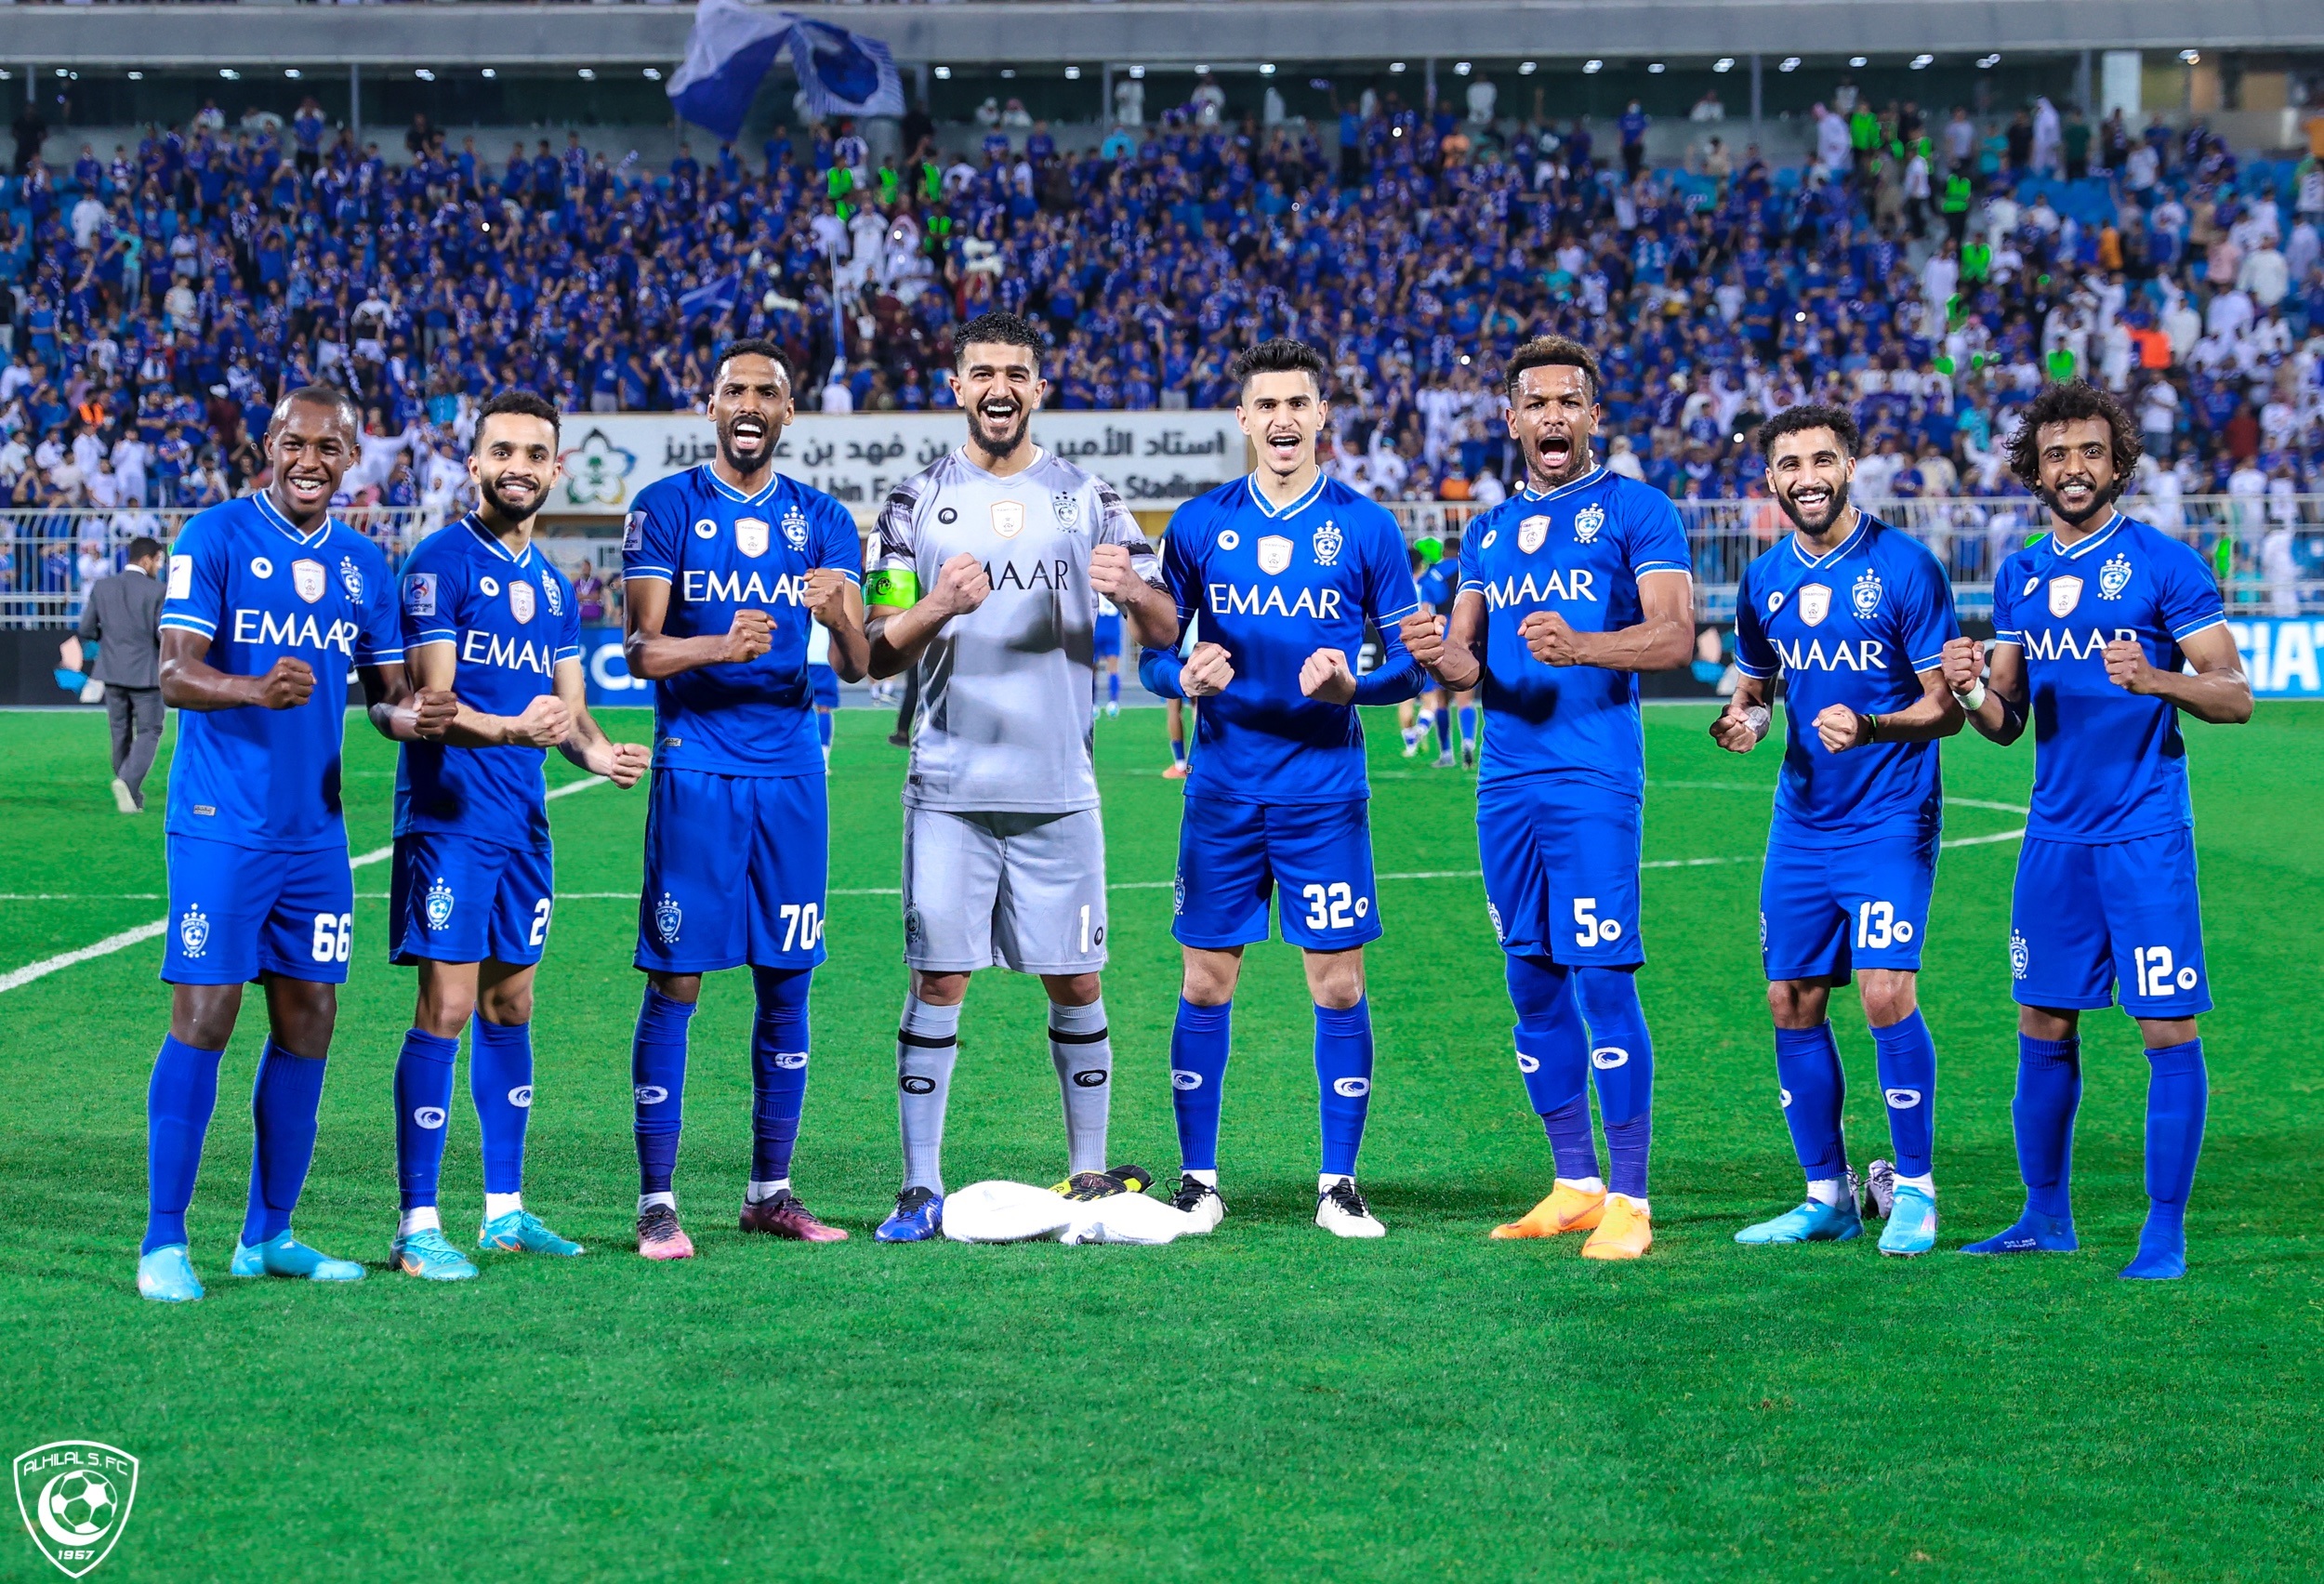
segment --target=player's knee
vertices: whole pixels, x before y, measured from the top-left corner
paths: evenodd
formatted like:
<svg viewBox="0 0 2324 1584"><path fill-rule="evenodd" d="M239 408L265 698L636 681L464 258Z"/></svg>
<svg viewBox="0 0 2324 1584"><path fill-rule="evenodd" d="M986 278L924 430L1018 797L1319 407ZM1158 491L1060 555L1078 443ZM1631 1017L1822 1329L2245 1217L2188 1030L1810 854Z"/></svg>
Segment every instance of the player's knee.
<svg viewBox="0 0 2324 1584"><path fill-rule="evenodd" d="M674 974L653 972L648 975L650 985L654 991L667 999L690 1006L694 1005L699 999L701 982L700 974Z"/></svg>
<svg viewBox="0 0 2324 1584"><path fill-rule="evenodd" d="M474 985L430 977L423 970L415 1019L416 1025L427 1033L439 1037L457 1039L473 1013L477 1010L478 999Z"/></svg>
<svg viewBox="0 0 2324 1584"><path fill-rule="evenodd" d="M1056 1005L1067 1007L1080 1007L1091 1005L1100 999L1102 989L1101 976L1095 972L1069 975L1044 975L1044 984L1050 1000Z"/></svg>
<svg viewBox="0 0 2324 1584"><path fill-rule="evenodd" d="M2061 1041L2076 1037L2079 1024L2079 1011L2072 1009L2049 1009L2022 1005L2019 1009L2018 1026L2020 1034L2033 1038L2050 1041Z"/></svg>
<svg viewBox="0 0 2324 1584"><path fill-rule="evenodd" d="M1182 994L1184 1000L1197 1007L1223 1006L1232 1000L1239 973L1239 956L1232 953L1201 951L1190 949L1185 952Z"/></svg>
<svg viewBox="0 0 2324 1584"><path fill-rule="evenodd" d="M1512 1002L1521 1023L1538 1023L1551 1021L1558 1015L1560 999L1568 994L1571 982L1570 973L1549 957L1511 955L1505 958L1505 977Z"/></svg>
<svg viewBox="0 0 2324 1584"><path fill-rule="evenodd" d="M1908 1019L1917 1008L1916 976L1908 972L1867 971L1862 975L1859 989L1868 1022L1875 1028L1886 1027Z"/></svg>
<svg viewBox="0 0 2324 1584"><path fill-rule="evenodd" d="M1582 1016L1593 1031L1643 1028L1645 1022L1633 973L1626 969L1579 968L1572 973Z"/></svg>
<svg viewBox="0 0 2324 1584"><path fill-rule="evenodd" d="M940 1007L957 1006L963 1003L971 975L960 972L934 972L914 970L912 996L925 1005Z"/></svg>
<svg viewBox="0 0 2324 1584"><path fill-rule="evenodd" d="M1351 1009L1365 997L1365 980L1361 947L1339 952L1307 952L1305 961L1307 977L1313 999L1320 1007L1336 1010Z"/></svg>
<svg viewBox="0 0 2324 1584"><path fill-rule="evenodd" d="M1768 983L1768 1003L1775 1026L1783 1029L1802 1029L1815 1027L1825 1021L1829 988L1822 984L1807 981L1776 980Z"/></svg>
<svg viewBox="0 0 2324 1584"><path fill-rule="evenodd" d="M205 1050L221 1050L228 1045L237 1020L242 990L239 984L219 985L178 985L174 990L171 1033L179 1042Z"/></svg>
<svg viewBox="0 0 2324 1584"><path fill-rule="evenodd" d="M316 1060L327 1057L336 1022L336 987L329 984L277 980L272 983L270 1005L272 1038L279 1047L296 1055Z"/></svg>
<svg viewBox="0 0 2324 1584"><path fill-rule="evenodd" d="M528 1023L533 1017L534 998L532 984L528 983L497 985L479 997L478 1008L486 1021L501 1026L509 1026Z"/></svg>

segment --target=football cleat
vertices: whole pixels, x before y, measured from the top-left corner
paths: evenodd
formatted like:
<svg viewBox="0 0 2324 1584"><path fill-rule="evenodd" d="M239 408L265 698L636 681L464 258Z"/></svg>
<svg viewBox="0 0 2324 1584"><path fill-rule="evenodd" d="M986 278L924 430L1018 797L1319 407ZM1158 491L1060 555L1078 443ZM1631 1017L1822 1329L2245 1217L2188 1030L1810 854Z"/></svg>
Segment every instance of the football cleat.
<svg viewBox="0 0 2324 1584"><path fill-rule="evenodd" d="M119 813L125 815L134 815L142 812L137 794L117 775L111 784L111 789Z"/></svg>
<svg viewBox="0 0 2324 1584"><path fill-rule="evenodd" d="M1964 1246L1959 1252L1970 1255L1996 1255L2027 1253L2069 1253L2079 1250L2079 1242L2071 1216L2053 1217L2027 1210L2016 1223L1995 1236Z"/></svg>
<svg viewBox="0 0 2324 1584"><path fill-rule="evenodd" d="M786 1189L760 1202L745 1202L740 1214L740 1230L746 1234L762 1234L798 1242L823 1243L847 1240L849 1234L845 1230L829 1226L813 1216L795 1195Z"/></svg>
<svg viewBox="0 0 2324 1584"><path fill-rule="evenodd" d="M1175 760L1172 764L1162 772L1162 778L1171 780L1185 780L1190 772L1189 761L1183 760Z"/></svg>
<svg viewBox="0 0 2324 1584"><path fill-rule="evenodd" d="M297 1241L287 1230L252 1247L237 1243L229 1272L236 1277L267 1276L330 1282L351 1282L361 1280L366 1273L359 1262L332 1258Z"/></svg>
<svg viewBox="0 0 2324 1584"><path fill-rule="evenodd" d="M477 1266L446 1240L440 1228L424 1228L409 1234L401 1234L390 1242L390 1262L403 1273L425 1280L451 1282L474 1278L479 1273Z"/></svg>
<svg viewBox="0 0 2324 1584"><path fill-rule="evenodd" d="M1832 1206L1810 1199L1785 1214L1736 1233L1736 1243L1753 1246L1851 1240L1862 1233L1862 1221L1853 1201Z"/></svg>
<svg viewBox="0 0 2324 1584"><path fill-rule="evenodd" d="M1420 751L1420 746L1417 740L1406 740L1402 750L1402 757L1406 759L1413 759L1418 757Z"/></svg>
<svg viewBox="0 0 2324 1584"><path fill-rule="evenodd" d="M1102 1171L1075 1172L1066 1181L1056 1185L1052 1191L1070 1200L1084 1202L1127 1194L1142 1194L1153 1185L1154 1175L1140 1166L1127 1165Z"/></svg>
<svg viewBox="0 0 2324 1584"><path fill-rule="evenodd" d="M2186 1273L2184 1206L2167 1206L2150 1202L2150 1210L2142 1229L2137 1255L2117 1274L2123 1280L2169 1280L2183 1277Z"/></svg>
<svg viewBox="0 0 2324 1584"><path fill-rule="evenodd" d="M1118 702L1108 702L1104 706L1103 712L1106 719L1118 719L1120 712L1120 706Z"/></svg>
<svg viewBox="0 0 2324 1584"><path fill-rule="evenodd" d="M1474 739L1463 739L1460 749L1461 766L1467 769L1474 769L1478 756Z"/></svg>
<svg viewBox="0 0 2324 1584"><path fill-rule="evenodd" d="M1315 1223L1341 1238L1378 1238L1385 1235L1386 1228L1372 1214L1352 1178L1341 1177L1318 1195Z"/></svg>
<svg viewBox="0 0 2324 1584"><path fill-rule="evenodd" d="M519 1208L482 1224L478 1241L479 1249L538 1253L562 1257L574 1257L585 1253L583 1246L557 1234L529 1210Z"/></svg>
<svg viewBox="0 0 2324 1584"><path fill-rule="evenodd" d="M1568 1233L1592 1231L1598 1227L1607 1200L1603 1189L1591 1193L1565 1181L1559 1181L1549 1195L1519 1220L1495 1227L1488 1235L1496 1240L1549 1237Z"/></svg>
<svg viewBox="0 0 2324 1584"><path fill-rule="evenodd" d="M683 1231L672 1206L656 1204L649 1207L637 1217L638 1251L642 1258L658 1261L672 1261L692 1258L695 1252L693 1245Z"/></svg>
<svg viewBox="0 0 2324 1584"><path fill-rule="evenodd" d="M1934 1197L1915 1186L1904 1185L1895 1187L1887 1225L1877 1246L1882 1255L1916 1256L1934 1249L1937 1229L1937 1214ZM1876 1162L1873 1175L1877 1183L1878 1168L1887 1163Z"/></svg>
<svg viewBox="0 0 2324 1584"><path fill-rule="evenodd" d="M904 1243L932 1240L942 1233L943 1196L925 1187L912 1186L903 1190L897 1195L896 1208L875 1232L875 1240L891 1243Z"/></svg>
<svg viewBox="0 0 2324 1584"><path fill-rule="evenodd" d="M1861 1218L1865 1220L1888 1220L1892 1215L1896 1190L1895 1168L1885 1159L1873 1159L1861 1181L1859 1199ZM1857 1187L1851 1170L1852 1191Z"/></svg>
<svg viewBox="0 0 2324 1584"><path fill-rule="evenodd" d="M1214 1186L1190 1175L1182 1175L1170 1202L1174 1208L1193 1219L1195 1224L1192 1230L1195 1234L1206 1234L1215 1230L1227 1214L1227 1208Z"/></svg>
<svg viewBox="0 0 2324 1584"><path fill-rule="evenodd" d="M1433 768L1440 769L1456 768L1457 761L1453 752L1448 748L1442 752L1433 762Z"/></svg>
<svg viewBox="0 0 2324 1584"><path fill-rule="evenodd" d="M141 1256L138 1267L137 1285L139 1295L149 1300L162 1302L183 1302L202 1300L205 1292L191 1268L186 1245L172 1245Z"/></svg>
<svg viewBox="0 0 2324 1584"><path fill-rule="evenodd" d="M1626 1195L1611 1194L1604 1198L1603 1216L1596 1230L1581 1247L1581 1258L1604 1261L1632 1260L1643 1256L1653 1244L1648 1204Z"/></svg>

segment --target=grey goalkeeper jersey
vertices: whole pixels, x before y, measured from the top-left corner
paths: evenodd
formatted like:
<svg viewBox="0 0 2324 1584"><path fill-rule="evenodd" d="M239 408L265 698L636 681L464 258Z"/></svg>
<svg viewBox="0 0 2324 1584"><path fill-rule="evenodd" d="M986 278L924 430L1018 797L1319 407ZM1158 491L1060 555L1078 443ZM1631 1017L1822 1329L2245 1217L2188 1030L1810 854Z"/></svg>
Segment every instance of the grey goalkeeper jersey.
<svg viewBox="0 0 2324 1584"><path fill-rule="evenodd" d="M1159 587L1161 571L1152 547L1110 484L1038 447L1031 467L1003 479L978 468L958 449L896 487L881 509L865 587L873 615L908 606L933 587L944 561L965 551L984 563L994 589L979 609L946 622L918 659L918 710L903 799L909 806L959 812L1064 812L1099 806L1091 759L1096 596L1088 577L1090 550L1098 543L1128 546L1137 575Z"/></svg>

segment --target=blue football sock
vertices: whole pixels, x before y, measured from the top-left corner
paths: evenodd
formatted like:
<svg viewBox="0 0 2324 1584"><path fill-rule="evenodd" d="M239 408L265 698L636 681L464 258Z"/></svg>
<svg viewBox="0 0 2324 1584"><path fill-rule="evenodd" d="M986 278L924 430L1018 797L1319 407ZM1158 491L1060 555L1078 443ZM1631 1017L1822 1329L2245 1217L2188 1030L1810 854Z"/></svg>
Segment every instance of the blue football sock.
<svg viewBox="0 0 2324 1584"><path fill-rule="evenodd" d="M1107 694L1109 703L1118 703L1121 692L1121 679L1118 671L1114 671L1107 674Z"/></svg>
<svg viewBox="0 0 2324 1584"><path fill-rule="evenodd" d="M1187 755L1186 744L1182 739L1172 738L1169 743L1170 751L1173 764L1178 764L1185 762Z"/></svg>
<svg viewBox="0 0 2324 1584"><path fill-rule="evenodd" d="M2147 1049L2150 1076L2146 1113L2146 1184L2151 1207L2141 1234L2138 1256L2120 1273L2126 1277L2169 1277L2185 1274L2185 1213L2198 1163L2207 1111L2208 1082L2200 1038L2177 1045Z"/></svg>
<svg viewBox="0 0 2324 1584"><path fill-rule="evenodd" d="M1936 1052L1923 1017L1917 1007L1908 1016L1888 1026L1872 1028L1878 1074L1887 1109L1896 1173L1902 1177L1921 1177L1932 1171Z"/></svg>
<svg viewBox="0 0 2324 1584"><path fill-rule="evenodd" d="M193 1193L207 1127L214 1111L222 1050L205 1050L165 1036L155 1060L149 1089L149 1222L139 1253L187 1243L185 1218Z"/></svg>
<svg viewBox="0 0 2324 1584"><path fill-rule="evenodd" d="M1588 1040L1570 974L1549 958L1510 955L1505 961L1506 983L1519 1019L1512 1035L1530 1104L1542 1122L1552 1145L1558 1178L1578 1181L1598 1177L1599 1166L1588 1102Z"/></svg>
<svg viewBox="0 0 2324 1584"><path fill-rule="evenodd" d="M396 1149L401 1208L406 1211L437 1205L441 1165L448 1132L448 1111L455 1086L455 1063L459 1042L414 1028L407 1031L393 1074ZM471 1054L472 1087L477 1063Z"/></svg>
<svg viewBox="0 0 2324 1584"><path fill-rule="evenodd" d="M1173 1112L1181 1150L1182 1170L1216 1171L1221 1113L1221 1093L1231 1049L1232 1002L1213 1007L1196 1006L1182 998L1172 1031L1170 1055Z"/></svg>
<svg viewBox="0 0 2324 1584"><path fill-rule="evenodd" d="M484 1191L489 1194L520 1194L522 1189L526 1133L533 1099L534 1065L529 1023L496 1024L479 1015L470 1022L470 1092L480 1121Z"/></svg>
<svg viewBox="0 0 2324 1584"><path fill-rule="evenodd" d="M1810 1181L1846 1178L1847 1161L1842 1125L1844 1083L1835 1036L1829 1021L1808 1030L1776 1029L1775 1035L1777 1071L1787 1121L1801 1167Z"/></svg>
<svg viewBox="0 0 2324 1584"><path fill-rule="evenodd" d="M635 1142L640 1167L641 1194L670 1193L681 1131L688 1024L695 1008L667 997L649 984L645 990L636 1027L632 1063Z"/></svg>
<svg viewBox="0 0 2324 1584"><path fill-rule="evenodd" d="M2028 1212L2044 1217L2071 1219L2070 1187L2073 1129L2082 1087L2079 1037L2054 1041L2021 1035L2018 1076L2013 1108L2015 1142Z"/></svg>
<svg viewBox="0 0 2324 1584"><path fill-rule="evenodd" d="M835 727L835 717L832 711L820 709L816 712L819 741L823 748L829 749L833 742Z"/></svg>
<svg viewBox="0 0 2324 1584"><path fill-rule="evenodd" d="M1449 752L1450 735L1450 712L1448 708L1440 706L1433 711L1433 725L1439 754Z"/></svg>
<svg viewBox="0 0 2324 1584"><path fill-rule="evenodd" d="M1590 1058L1607 1142L1609 1191L1636 1198L1646 1197L1652 1129L1653 1047L1631 970L1583 967L1572 974L1581 1013L1590 1030Z"/></svg>
<svg viewBox="0 0 2324 1584"><path fill-rule="evenodd" d="M808 997L812 970L788 970L759 967L752 970L757 1003L752 1033L754 1102L751 1181L771 1182L787 1178L800 1125L808 1079L810 1042Z"/></svg>
<svg viewBox="0 0 2324 1584"><path fill-rule="evenodd" d="M1353 1006L1340 1010L1315 1005L1314 1057L1319 1089L1322 1143L1321 1172L1353 1176L1367 1120L1374 1063L1374 1042L1367 998L1360 997Z"/></svg>
<svg viewBox="0 0 2324 1584"><path fill-rule="evenodd" d="M1465 744L1473 742L1476 734L1477 709L1472 706L1459 706L1458 717L1460 739Z"/></svg>
<svg viewBox="0 0 2324 1584"><path fill-rule="evenodd" d="M326 1060L296 1056L270 1038L262 1049L253 1090L255 1138L250 1190L242 1243L252 1247L287 1230L311 1161Z"/></svg>

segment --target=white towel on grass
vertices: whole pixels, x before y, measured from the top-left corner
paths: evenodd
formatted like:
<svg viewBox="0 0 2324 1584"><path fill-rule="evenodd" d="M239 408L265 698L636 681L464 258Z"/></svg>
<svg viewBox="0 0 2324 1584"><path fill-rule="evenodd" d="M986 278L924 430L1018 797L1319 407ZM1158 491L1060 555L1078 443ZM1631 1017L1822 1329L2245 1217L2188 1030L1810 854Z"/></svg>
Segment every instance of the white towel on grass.
<svg viewBox="0 0 2324 1584"><path fill-rule="evenodd" d="M1125 1194L1089 1201L1071 1201L1049 1189L1006 1181L989 1181L970 1184L946 1195L942 1215L946 1237L968 1244L1053 1240L1067 1244L1112 1243L1153 1246L1166 1244L1190 1230L1190 1218L1169 1204L1142 1195Z"/></svg>

